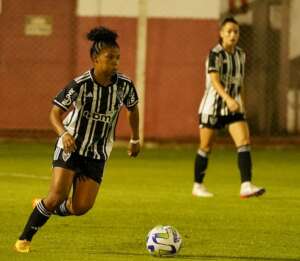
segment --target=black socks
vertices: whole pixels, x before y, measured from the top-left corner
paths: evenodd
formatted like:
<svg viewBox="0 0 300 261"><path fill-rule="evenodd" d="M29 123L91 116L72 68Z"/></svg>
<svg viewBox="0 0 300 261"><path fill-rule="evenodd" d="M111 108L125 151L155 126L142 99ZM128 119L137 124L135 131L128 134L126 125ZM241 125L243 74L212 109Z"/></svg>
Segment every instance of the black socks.
<svg viewBox="0 0 300 261"><path fill-rule="evenodd" d="M29 218L23 232L19 238L20 240L24 240L31 241L33 236L37 232L39 228L43 226L51 216L51 212L48 211L45 207L42 201L39 201L39 202L34 209Z"/></svg>
<svg viewBox="0 0 300 261"><path fill-rule="evenodd" d="M238 153L238 166L240 171L241 181L242 183L247 181L251 181L252 175L252 163L251 159L250 146L248 145L242 145L244 146L239 147L237 151Z"/></svg>
<svg viewBox="0 0 300 261"><path fill-rule="evenodd" d="M202 183L205 175L205 170L207 169L208 163L208 157L207 153L199 149L196 155L194 169L194 181L198 183Z"/></svg>

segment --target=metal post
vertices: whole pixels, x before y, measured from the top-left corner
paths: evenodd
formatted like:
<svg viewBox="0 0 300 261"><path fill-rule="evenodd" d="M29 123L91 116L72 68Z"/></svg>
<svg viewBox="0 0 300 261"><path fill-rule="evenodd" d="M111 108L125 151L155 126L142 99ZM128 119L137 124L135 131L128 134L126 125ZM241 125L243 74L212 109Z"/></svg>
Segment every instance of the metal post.
<svg viewBox="0 0 300 261"><path fill-rule="evenodd" d="M287 96L289 85L290 72L289 51L289 46L290 16L289 12L290 10L290 0L281 0L281 23L280 46L280 67L279 82L278 89L277 94L278 92L279 110L279 115L278 128L280 132L285 132L287 129Z"/></svg>
<svg viewBox="0 0 300 261"><path fill-rule="evenodd" d="M253 82L253 89L256 90L257 96L258 97L257 104L259 105L257 109L258 125L258 129L261 135L263 133L265 134L269 132L270 127L268 121L268 108L267 104L268 100L267 93L267 65L267 34L269 26L269 10L268 1L257 1L253 3L253 29L254 39L253 43L254 47L254 53L251 54L254 59L254 64L256 72L255 78L255 82Z"/></svg>
<svg viewBox="0 0 300 261"><path fill-rule="evenodd" d="M140 124L139 128L140 132L140 139L142 145L144 141L144 125L145 119L144 121L145 111L145 77L146 71L147 37L147 6L148 0L139 0L138 4L139 10L137 26L137 44L136 67L136 84L139 97Z"/></svg>

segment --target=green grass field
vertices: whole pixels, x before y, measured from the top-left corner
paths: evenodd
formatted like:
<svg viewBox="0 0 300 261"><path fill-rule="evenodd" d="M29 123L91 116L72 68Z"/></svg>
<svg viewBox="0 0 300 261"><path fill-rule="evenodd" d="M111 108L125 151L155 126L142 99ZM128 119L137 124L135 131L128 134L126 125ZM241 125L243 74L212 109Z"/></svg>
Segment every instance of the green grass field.
<svg viewBox="0 0 300 261"><path fill-rule="evenodd" d="M105 170L105 177L94 208L84 216L62 218L54 215L35 237L32 243L33 251L29 254L20 254L12 251L12 246L20 233L31 211L31 198L45 196L48 191L51 172L52 144L1 142L0 149L0 261L21 260L81 260L101 260L105 261L124 260L160 260L147 254L145 246L145 238L148 231L157 224L166 224L176 226L183 238L183 247L177 257L172 260L269 261L289 261L300 260L300 150L295 148L275 149L253 149L254 173L254 184L266 186L267 193L264 197L245 200L239 199L239 177L236 165L236 157L234 148L216 148L211 156L206 183L210 190L215 193L215 197L208 199L198 199L191 196L194 158L196 147L169 148L145 149L137 159L128 159L125 148L115 148Z"/></svg>

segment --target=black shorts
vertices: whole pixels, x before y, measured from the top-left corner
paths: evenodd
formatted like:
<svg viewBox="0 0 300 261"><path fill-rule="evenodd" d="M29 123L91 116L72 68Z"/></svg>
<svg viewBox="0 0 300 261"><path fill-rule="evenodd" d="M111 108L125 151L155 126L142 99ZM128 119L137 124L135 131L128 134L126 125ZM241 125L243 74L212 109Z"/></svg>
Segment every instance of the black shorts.
<svg viewBox="0 0 300 261"><path fill-rule="evenodd" d="M65 169L69 169L75 171L75 178L84 178L86 177L92 179L98 183L100 184L102 180L105 163L105 160L101 160L89 158L82 156L75 152L73 153L68 154L64 153L63 149L56 147L54 154L54 158L52 164L53 167L60 167Z"/></svg>
<svg viewBox="0 0 300 261"><path fill-rule="evenodd" d="M199 127L202 128L221 129L225 127L227 125L235 122L242 121L246 121L245 115L242 113L235 113L233 114L232 114L224 116L216 116L204 114L200 114L199 117Z"/></svg>

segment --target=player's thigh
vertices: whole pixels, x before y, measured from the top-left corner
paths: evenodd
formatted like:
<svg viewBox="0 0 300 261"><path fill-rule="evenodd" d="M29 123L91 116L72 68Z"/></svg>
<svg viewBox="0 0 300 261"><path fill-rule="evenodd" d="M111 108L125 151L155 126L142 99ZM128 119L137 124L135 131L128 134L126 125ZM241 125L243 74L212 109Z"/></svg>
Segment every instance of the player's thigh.
<svg viewBox="0 0 300 261"><path fill-rule="evenodd" d="M204 128L199 128L200 141L199 148L204 151L207 152L211 151L215 138L216 134L216 130L215 129L203 127Z"/></svg>
<svg viewBox="0 0 300 261"><path fill-rule="evenodd" d="M99 190L100 185L101 184L90 178L86 177L79 177L81 178L76 178L73 190L72 203L72 208L76 213L80 212L84 213L93 207L95 201Z"/></svg>
<svg viewBox="0 0 300 261"><path fill-rule="evenodd" d="M50 209L53 208L59 204L68 197L70 191L73 183L73 179L75 174L75 172L71 170L62 168L60 167L54 167L53 170L51 183L50 188L48 195L44 200L45 205Z"/></svg>
<svg viewBox="0 0 300 261"><path fill-rule="evenodd" d="M231 123L228 128L230 134L237 148L238 147L245 145L250 144L250 134L248 125L246 121L240 121L232 123Z"/></svg>

